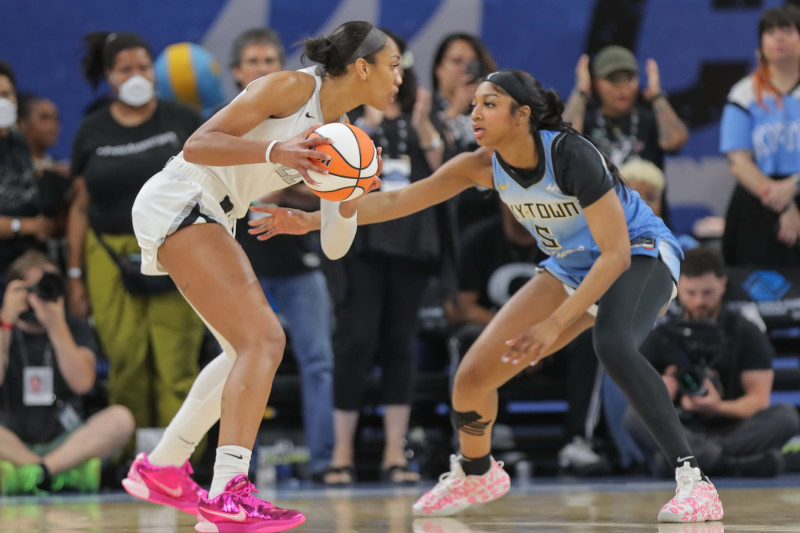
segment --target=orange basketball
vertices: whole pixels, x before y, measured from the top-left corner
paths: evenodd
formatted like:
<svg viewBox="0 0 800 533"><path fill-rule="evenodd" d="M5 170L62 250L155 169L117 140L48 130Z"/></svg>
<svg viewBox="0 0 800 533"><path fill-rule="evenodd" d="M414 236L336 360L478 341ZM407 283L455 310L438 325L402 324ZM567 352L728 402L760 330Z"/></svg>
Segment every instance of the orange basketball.
<svg viewBox="0 0 800 533"><path fill-rule="evenodd" d="M323 144L317 145L316 149L331 156L326 165L330 174L323 174L310 170L309 174L318 184L313 184L305 181L306 185L319 197L333 201L341 201L350 200L361 196L371 184L378 170L377 151L373 142L364 131L353 125L341 123L330 123L317 128L309 137L327 137L333 141L331 145Z"/></svg>

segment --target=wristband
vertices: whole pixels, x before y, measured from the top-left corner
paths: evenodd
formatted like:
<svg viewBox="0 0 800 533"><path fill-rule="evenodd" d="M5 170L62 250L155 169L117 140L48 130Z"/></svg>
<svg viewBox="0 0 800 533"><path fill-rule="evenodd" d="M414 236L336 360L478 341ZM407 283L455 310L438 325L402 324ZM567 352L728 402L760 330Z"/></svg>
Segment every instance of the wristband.
<svg viewBox="0 0 800 533"><path fill-rule="evenodd" d="M657 93L650 98L650 102L653 102L659 98L664 97L662 98L666 98L666 94L662 91L661 91Z"/></svg>
<svg viewBox="0 0 800 533"><path fill-rule="evenodd" d="M587 103L590 98L590 93L584 90L575 89L577 90L573 91Z"/></svg>
<svg viewBox="0 0 800 533"><path fill-rule="evenodd" d="M9 331L13 330L14 326L11 322L7 322L7 321L0 319L0 330L4 330Z"/></svg>
<svg viewBox="0 0 800 533"><path fill-rule="evenodd" d="M67 277L70 279L78 279L82 277L82 269L79 267L71 267L67 269Z"/></svg>
<svg viewBox="0 0 800 533"><path fill-rule="evenodd" d="M20 235L21 227L22 226L21 221L19 218L13 218L10 223L10 227L12 231L12 232L15 237Z"/></svg>
<svg viewBox="0 0 800 533"><path fill-rule="evenodd" d="M280 141L274 140L269 143L265 153L265 158L267 163L272 163L271 159L270 161L271 152L276 144Z"/></svg>

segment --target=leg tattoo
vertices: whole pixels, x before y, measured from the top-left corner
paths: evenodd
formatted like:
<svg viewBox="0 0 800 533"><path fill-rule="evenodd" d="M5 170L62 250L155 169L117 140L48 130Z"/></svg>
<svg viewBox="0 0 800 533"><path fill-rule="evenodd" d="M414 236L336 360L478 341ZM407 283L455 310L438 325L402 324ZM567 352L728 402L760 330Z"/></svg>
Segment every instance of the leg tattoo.
<svg viewBox="0 0 800 533"><path fill-rule="evenodd" d="M477 411L461 412L453 410L451 415L454 424L457 430L473 436L484 436L486 429L492 422L492 419L484 422L480 420L482 417Z"/></svg>

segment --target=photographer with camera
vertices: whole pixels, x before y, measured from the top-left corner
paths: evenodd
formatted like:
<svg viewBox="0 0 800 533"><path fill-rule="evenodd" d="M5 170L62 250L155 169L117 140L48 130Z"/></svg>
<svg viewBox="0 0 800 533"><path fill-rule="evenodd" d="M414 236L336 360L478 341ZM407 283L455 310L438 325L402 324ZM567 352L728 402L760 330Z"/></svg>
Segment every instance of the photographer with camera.
<svg viewBox="0 0 800 533"><path fill-rule="evenodd" d="M743 316L722 306L722 298L726 288L723 257L716 249L700 247L686 252L678 285L678 293L682 314L673 316L652 331L640 349L661 374L678 411L691 448L707 473L737 476L776 476L784 469L780 447L800 430L800 417L796 408L788 404L769 405L774 375L772 364L774 350L767 336ZM655 443L637 416L629 407L624 420L626 428L643 452L653 473L668 472Z"/></svg>
<svg viewBox="0 0 800 533"><path fill-rule="evenodd" d="M100 483L100 460L108 457L128 440L134 429L133 415L123 406L107 407L86 420L82 417L81 396L90 391L95 381L95 359L93 335L84 323L65 314L64 297L65 283L56 266L40 251L28 251L12 263L7 274L8 284L0 311L0 494L5 495L56 491L66 488L89 492L97 491Z"/></svg>

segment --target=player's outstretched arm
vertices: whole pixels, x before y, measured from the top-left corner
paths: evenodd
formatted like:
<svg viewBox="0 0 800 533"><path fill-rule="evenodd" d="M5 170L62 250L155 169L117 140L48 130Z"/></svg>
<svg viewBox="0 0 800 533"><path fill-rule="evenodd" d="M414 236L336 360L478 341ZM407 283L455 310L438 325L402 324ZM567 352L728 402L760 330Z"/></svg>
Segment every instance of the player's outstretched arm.
<svg viewBox="0 0 800 533"><path fill-rule="evenodd" d="M339 213L347 219L358 214L358 225L371 224L404 217L449 199L471 186L492 187L491 152L482 148L473 152L460 154L446 163L430 176L401 189L389 192L379 192L367 194L355 200L340 204ZM250 222L249 234L258 235L258 240L265 240L277 234L301 234L321 228L321 212L308 213L294 209L286 209L264 206L250 208L273 215Z"/></svg>

